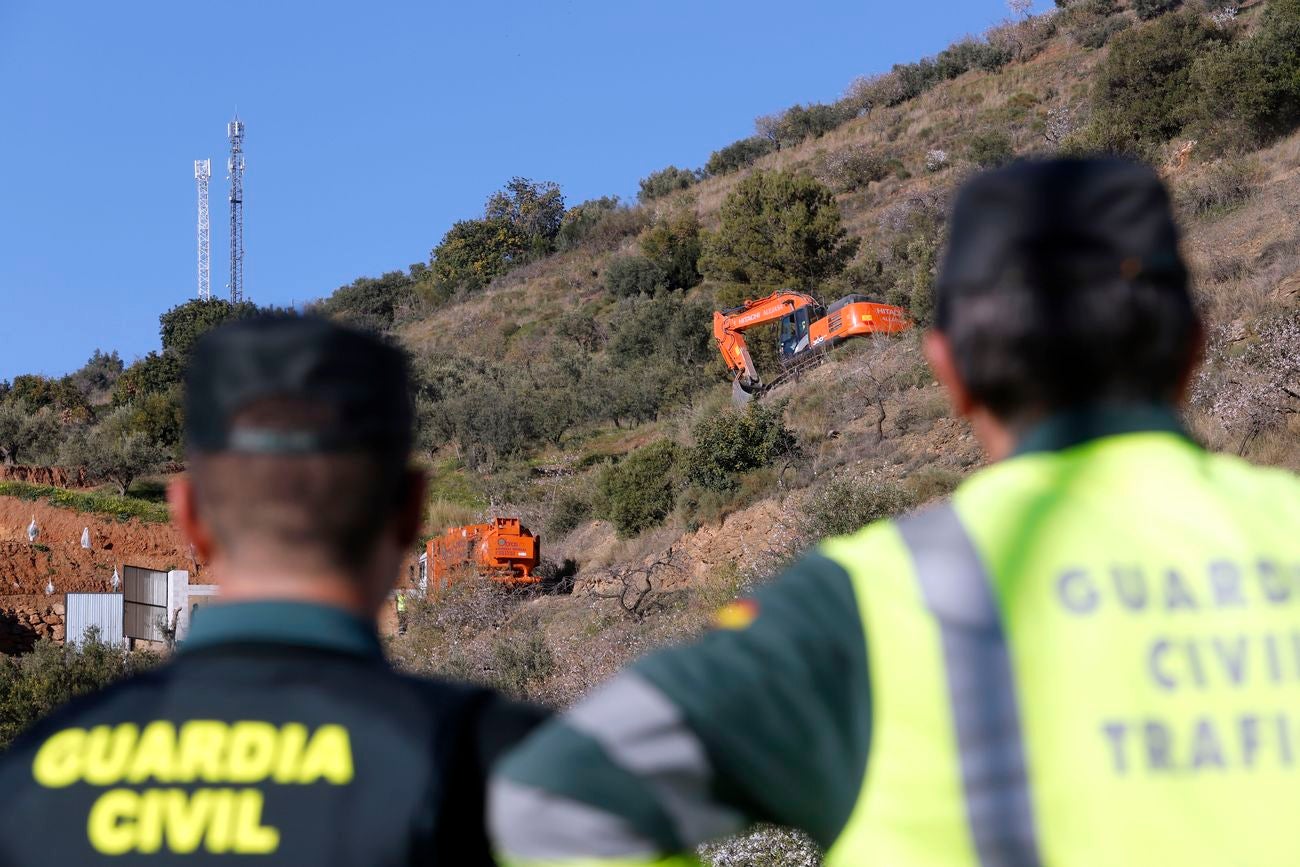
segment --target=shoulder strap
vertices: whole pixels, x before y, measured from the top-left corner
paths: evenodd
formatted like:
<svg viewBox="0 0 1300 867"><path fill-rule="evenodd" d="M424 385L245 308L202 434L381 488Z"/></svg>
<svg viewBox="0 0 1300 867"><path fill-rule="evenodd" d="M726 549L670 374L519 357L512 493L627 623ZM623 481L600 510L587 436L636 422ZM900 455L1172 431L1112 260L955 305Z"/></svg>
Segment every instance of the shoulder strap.
<svg viewBox="0 0 1300 867"><path fill-rule="evenodd" d="M999 608L988 572L952 504L944 503L898 520L896 526L911 556L924 601L939 624L951 711L960 757L962 782L970 832L982 867L993 865L1041 865L1030 793L1015 682Z"/></svg>

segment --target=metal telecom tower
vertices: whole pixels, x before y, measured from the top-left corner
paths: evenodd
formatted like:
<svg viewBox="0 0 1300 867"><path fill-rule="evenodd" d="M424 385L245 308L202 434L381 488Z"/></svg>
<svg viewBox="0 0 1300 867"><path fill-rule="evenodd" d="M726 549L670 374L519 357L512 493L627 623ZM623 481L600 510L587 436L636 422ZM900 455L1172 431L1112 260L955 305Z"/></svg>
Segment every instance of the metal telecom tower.
<svg viewBox="0 0 1300 867"><path fill-rule="evenodd" d="M194 160L194 175L196 182L198 206L197 247L198 299L207 301L211 299L210 279L210 235L208 198L209 179L211 175L210 159Z"/></svg>
<svg viewBox="0 0 1300 867"><path fill-rule="evenodd" d="M243 263L244 246L243 241L243 174L245 167L242 150L245 127L237 115L228 125L228 134L230 145L230 155L228 163L230 186L230 292L231 303L240 303L244 297Z"/></svg>

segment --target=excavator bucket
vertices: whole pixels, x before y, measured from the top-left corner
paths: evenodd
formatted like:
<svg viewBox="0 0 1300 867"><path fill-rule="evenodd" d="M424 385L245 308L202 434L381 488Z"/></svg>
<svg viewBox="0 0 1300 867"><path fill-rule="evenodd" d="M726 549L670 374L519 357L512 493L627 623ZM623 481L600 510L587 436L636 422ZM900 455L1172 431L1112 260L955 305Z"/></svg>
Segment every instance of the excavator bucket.
<svg viewBox="0 0 1300 867"><path fill-rule="evenodd" d="M755 397L755 390L747 389L740 379L733 380L732 393L733 405L741 407L751 402Z"/></svg>

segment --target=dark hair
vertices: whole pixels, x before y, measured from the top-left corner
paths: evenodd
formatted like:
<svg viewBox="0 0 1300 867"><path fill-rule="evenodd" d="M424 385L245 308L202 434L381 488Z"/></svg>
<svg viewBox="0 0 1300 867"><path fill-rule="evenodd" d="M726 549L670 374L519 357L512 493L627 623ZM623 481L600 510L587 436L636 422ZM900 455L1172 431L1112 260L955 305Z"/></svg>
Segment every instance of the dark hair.
<svg viewBox="0 0 1300 867"><path fill-rule="evenodd" d="M1100 404L1165 402L1172 399L1195 346L1201 323L1185 289L1156 282L1118 278L1077 292L1050 293L1030 288L1001 287L998 291L953 299L938 327L950 342L959 375L974 398L1007 423L1021 423L1044 413Z"/></svg>
<svg viewBox="0 0 1300 867"><path fill-rule="evenodd" d="M405 498L408 454L400 448L295 454L264 454L233 452L198 453L191 456L189 470L200 513L220 545L230 551L251 543L330 561L347 570L362 566L375 548L381 530ZM318 424L328 425L332 409L296 400L263 400L238 412L233 426L251 425L261 430L298 430Z"/></svg>

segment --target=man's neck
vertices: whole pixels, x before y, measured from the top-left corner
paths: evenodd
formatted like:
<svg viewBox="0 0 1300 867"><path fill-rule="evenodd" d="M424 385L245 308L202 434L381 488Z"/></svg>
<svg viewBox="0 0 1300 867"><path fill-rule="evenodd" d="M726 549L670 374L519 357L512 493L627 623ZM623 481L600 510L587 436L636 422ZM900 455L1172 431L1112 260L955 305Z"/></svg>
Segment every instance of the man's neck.
<svg viewBox="0 0 1300 867"><path fill-rule="evenodd" d="M358 577L326 570L315 571L289 570L270 567L217 562L211 567L221 591L215 601L230 603L273 601L294 601L322 605L340 609L362 620L370 621L374 620L377 603L367 591L365 582Z"/></svg>

